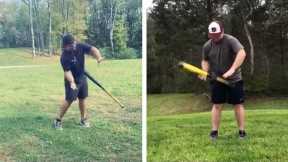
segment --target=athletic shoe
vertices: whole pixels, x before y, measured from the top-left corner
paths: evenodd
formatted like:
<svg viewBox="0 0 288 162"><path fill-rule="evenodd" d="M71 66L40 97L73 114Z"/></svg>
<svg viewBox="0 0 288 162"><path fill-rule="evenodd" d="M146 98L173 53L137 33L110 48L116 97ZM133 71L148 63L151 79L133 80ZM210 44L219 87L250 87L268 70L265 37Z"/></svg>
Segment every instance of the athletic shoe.
<svg viewBox="0 0 288 162"><path fill-rule="evenodd" d="M53 127L57 130L63 130L62 125L62 124L61 120L57 119L55 119L53 123Z"/></svg>
<svg viewBox="0 0 288 162"><path fill-rule="evenodd" d="M86 120L88 119L81 119L79 124L80 124L81 127L88 128L90 127L90 123Z"/></svg>
<svg viewBox="0 0 288 162"><path fill-rule="evenodd" d="M211 140L216 140L218 136L218 131L217 130L213 130L210 132L210 136Z"/></svg>
<svg viewBox="0 0 288 162"><path fill-rule="evenodd" d="M245 130L239 130L239 137L240 139L244 139L246 137L246 133Z"/></svg>

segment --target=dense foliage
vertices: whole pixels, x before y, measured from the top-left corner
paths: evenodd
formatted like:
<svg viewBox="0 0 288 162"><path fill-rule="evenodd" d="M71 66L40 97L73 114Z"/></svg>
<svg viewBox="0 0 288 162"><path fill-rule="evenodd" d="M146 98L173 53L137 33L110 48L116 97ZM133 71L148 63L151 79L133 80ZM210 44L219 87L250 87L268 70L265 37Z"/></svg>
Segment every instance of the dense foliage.
<svg viewBox="0 0 288 162"><path fill-rule="evenodd" d="M101 49L105 56L109 58L131 58L142 57L141 53L142 39L141 8L141 0L90 0L86 1L78 0L14 0L11 1L5 0L0 2L1 9L0 12L0 48L19 47L35 47L35 51L34 55L48 53L51 55L54 53L60 53L61 45L61 36L68 32L74 34L79 41L85 41Z"/></svg>
<svg viewBox="0 0 288 162"><path fill-rule="evenodd" d="M212 20L217 19L224 22L225 32L237 37L246 49L247 57L242 69L246 85L245 88L247 92L255 93L278 94L276 93L287 94L288 88L286 84L288 80L288 67L287 63L288 59L287 49L288 37L288 2L281 0L257 0L253 1L247 0L240 1L234 0L229 1L219 0L154 0L154 7L149 10L148 25L148 47L147 51L148 65L148 93L155 93L180 92L202 92L208 90L208 84L201 81L191 74L186 74L177 69L175 65L180 61L186 61L200 67L202 45L208 40L207 35L207 26Z"/></svg>

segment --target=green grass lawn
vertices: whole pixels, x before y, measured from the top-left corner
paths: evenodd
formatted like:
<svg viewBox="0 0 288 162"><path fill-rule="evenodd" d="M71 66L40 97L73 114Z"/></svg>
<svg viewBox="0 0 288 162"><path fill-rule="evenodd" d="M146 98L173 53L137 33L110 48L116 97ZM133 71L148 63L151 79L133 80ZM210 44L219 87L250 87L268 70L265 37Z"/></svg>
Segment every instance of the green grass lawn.
<svg viewBox="0 0 288 162"><path fill-rule="evenodd" d="M37 161L87 161L91 160L100 161L141 161L141 60L107 60L98 65L95 60L88 57L86 61L87 69L91 74L103 84L105 88L125 104L126 108L122 109L101 90L89 81L89 97L87 103L90 118L91 128L87 129L82 129L77 125L80 117L77 102L73 104L65 115L63 123L64 131L56 131L51 127L52 121L55 117L61 102L64 98L63 76L63 72L59 62L59 57L38 57L32 58L26 49L0 49L0 67L18 65L46 65L40 67L0 69L0 87L1 91L0 114L0 161L10 160Z"/></svg>
<svg viewBox="0 0 288 162"><path fill-rule="evenodd" d="M288 108L288 98L279 99L273 98L248 98L246 104L246 128L248 135L245 140L239 140L237 126L231 106L226 105L222 115L221 126L219 132L219 138L214 142L209 139L210 126L210 112L206 111L210 107L208 98L206 96L189 94L170 94L166 95L148 95L148 161L154 162L163 161L181 161L185 162L200 161L217 161L222 162L249 161L288 161ZM201 110L206 112L200 112Z"/></svg>

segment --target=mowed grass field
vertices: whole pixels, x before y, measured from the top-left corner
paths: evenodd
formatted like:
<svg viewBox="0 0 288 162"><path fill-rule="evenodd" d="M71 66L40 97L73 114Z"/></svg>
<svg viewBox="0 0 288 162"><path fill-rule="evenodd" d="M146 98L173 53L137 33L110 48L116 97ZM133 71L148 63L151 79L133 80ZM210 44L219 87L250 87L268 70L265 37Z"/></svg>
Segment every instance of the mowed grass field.
<svg viewBox="0 0 288 162"><path fill-rule="evenodd" d="M176 162L199 162L217 162L252 162L275 161L284 162L288 161L288 98L270 98L266 97L258 98L248 98L246 104L246 130L248 134L247 138L243 140L239 140L237 125L234 116L234 112L232 106L226 105L222 115L221 126L219 132L219 138L215 141L210 140L209 135L211 127L210 120L210 107L209 100L206 96L190 94L167 94L165 95L149 95L148 98L148 152L148 162L155 162L163 161Z"/></svg>
<svg viewBox="0 0 288 162"><path fill-rule="evenodd" d="M122 109L101 90L89 81L89 96L87 100L87 104L91 127L87 129L80 128L78 124L80 117L77 101L72 105L66 114L63 120L63 131L54 130L52 127L52 122L58 112L61 101L64 99L64 87L63 72L59 62L59 56L49 57L36 57L32 59L31 55L27 49L1 49L0 52L0 101L0 161L47 161L51 162L64 161L141 161L141 60L107 60L98 65L94 59L87 57L86 62L86 69L98 80L102 83L107 90L124 103L126 108ZM20 65L25 65L25 67L14 67Z"/></svg>

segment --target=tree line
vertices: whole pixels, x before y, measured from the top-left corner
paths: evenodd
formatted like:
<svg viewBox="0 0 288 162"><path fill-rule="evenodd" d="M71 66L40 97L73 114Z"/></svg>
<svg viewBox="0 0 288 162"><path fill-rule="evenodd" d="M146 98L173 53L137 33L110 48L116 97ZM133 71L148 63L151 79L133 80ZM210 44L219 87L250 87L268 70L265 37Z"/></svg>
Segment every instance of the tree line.
<svg viewBox="0 0 288 162"><path fill-rule="evenodd" d="M288 59L287 49L288 37L288 2L283 0L229 0L231 1L219 0L154 0L154 7L149 10L148 16L147 29L148 33L147 54L148 70L147 74L148 82L147 87L149 93L191 92L201 93L207 91L209 84L200 81L193 75L182 72L174 66L181 60L189 62L200 67L202 46L208 40L207 35L208 24L215 19L224 22L225 32L230 34L238 38L245 48L247 55L246 61L242 67L245 85L245 89L248 93L259 94L287 94L288 88L286 84L288 80L288 67L287 63Z"/></svg>
<svg viewBox="0 0 288 162"><path fill-rule="evenodd" d="M142 57L141 51L142 45L141 0L54 0L13 0L11 1L5 0L0 2L1 9L0 12L0 48L31 47L33 56L44 54L49 56L61 53L61 39L64 33L71 33L80 41L84 41L93 45L100 49L107 58L137 58Z"/></svg>

